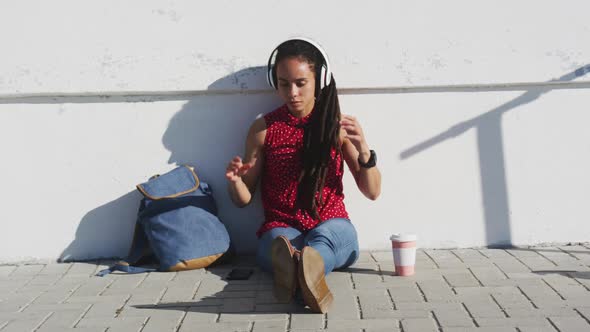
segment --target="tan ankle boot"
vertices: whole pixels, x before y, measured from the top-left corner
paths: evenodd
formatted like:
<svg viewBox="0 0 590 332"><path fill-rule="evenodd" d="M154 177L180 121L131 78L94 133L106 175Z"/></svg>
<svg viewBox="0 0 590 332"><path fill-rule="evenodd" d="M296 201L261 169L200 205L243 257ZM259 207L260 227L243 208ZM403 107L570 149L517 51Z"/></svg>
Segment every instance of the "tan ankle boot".
<svg viewBox="0 0 590 332"><path fill-rule="evenodd" d="M301 250L301 258L298 267L298 274L299 284L301 288L305 303L309 306L312 311L317 312L326 313L333 302L333 296L327 285L324 274L325 273L324 262L318 251L311 247L307 246Z"/></svg>
<svg viewBox="0 0 590 332"><path fill-rule="evenodd" d="M271 245L271 255L273 274L274 287L273 289L275 298L281 303L289 303L292 299L297 287L297 268L294 257L295 250L291 245L289 240L283 236L279 236L274 239Z"/></svg>

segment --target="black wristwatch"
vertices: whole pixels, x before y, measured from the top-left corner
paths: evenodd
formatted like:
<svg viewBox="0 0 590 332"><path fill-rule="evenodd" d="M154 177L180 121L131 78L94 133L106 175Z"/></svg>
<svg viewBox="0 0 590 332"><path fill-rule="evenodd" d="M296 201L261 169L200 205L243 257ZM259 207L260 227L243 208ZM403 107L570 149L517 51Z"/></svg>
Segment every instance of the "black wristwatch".
<svg viewBox="0 0 590 332"><path fill-rule="evenodd" d="M358 160L359 165L363 168L371 168L376 166L377 157L375 152L374 150L370 150L370 157L366 163L364 163L360 160L360 156Z"/></svg>

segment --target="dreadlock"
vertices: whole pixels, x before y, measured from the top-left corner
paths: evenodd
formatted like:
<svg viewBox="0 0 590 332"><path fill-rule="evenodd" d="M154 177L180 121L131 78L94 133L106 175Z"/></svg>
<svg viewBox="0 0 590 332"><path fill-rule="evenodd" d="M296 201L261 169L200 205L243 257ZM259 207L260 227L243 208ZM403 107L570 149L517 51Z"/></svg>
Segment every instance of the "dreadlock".
<svg viewBox="0 0 590 332"><path fill-rule="evenodd" d="M304 128L303 152L302 157L303 167L298 179L297 206L305 210L315 219L319 219L318 206L323 205L323 190L329 164L331 160L331 151L333 147L338 155L342 154L339 142L340 119L341 115L335 80L332 75L330 84L320 91L320 69L325 60L320 52L313 45L301 40L292 40L284 43L278 48L275 63L277 64L285 58L297 58L308 63L315 73L316 87L315 91L316 99L314 107L315 109L309 122Z"/></svg>

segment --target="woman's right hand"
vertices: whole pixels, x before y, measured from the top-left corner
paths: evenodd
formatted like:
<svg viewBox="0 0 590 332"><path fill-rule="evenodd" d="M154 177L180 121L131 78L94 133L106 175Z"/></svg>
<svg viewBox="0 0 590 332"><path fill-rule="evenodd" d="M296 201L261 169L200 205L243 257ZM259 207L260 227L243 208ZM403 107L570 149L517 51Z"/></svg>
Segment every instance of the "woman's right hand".
<svg viewBox="0 0 590 332"><path fill-rule="evenodd" d="M235 156L230 162L227 167L226 172L226 179L231 182L236 182L240 181L243 175L247 173L249 169L251 169L254 163L252 162L244 164L240 156Z"/></svg>

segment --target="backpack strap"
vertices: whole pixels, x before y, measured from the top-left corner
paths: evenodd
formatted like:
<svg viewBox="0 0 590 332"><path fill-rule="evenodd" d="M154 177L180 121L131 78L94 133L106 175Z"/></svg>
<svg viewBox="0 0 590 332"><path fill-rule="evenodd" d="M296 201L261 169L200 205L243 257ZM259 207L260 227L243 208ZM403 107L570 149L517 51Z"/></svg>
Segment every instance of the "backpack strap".
<svg viewBox="0 0 590 332"><path fill-rule="evenodd" d="M113 272L114 271L119 271L124 272L130 274L134 274L148 272L153 272L157 270L158 269L152 268L148 268L133 266L129 265L127 262L121 261L116 264L106 269L100 271L95 275L98 276L103 277Z"/></svg>
<svg viewBox="0 0 590 332"><path fill-rule="evenodd" d="M137 262L149 252L149 243L141 223L136 222L132 244L127 259L119 262L108 268L100 271L95 275L102 277L111 273L114 271L118 271L132 274L156 271L158 269L152 268L146 268L130 265ZM144 202L142 199L141 206Z"/></svg>

